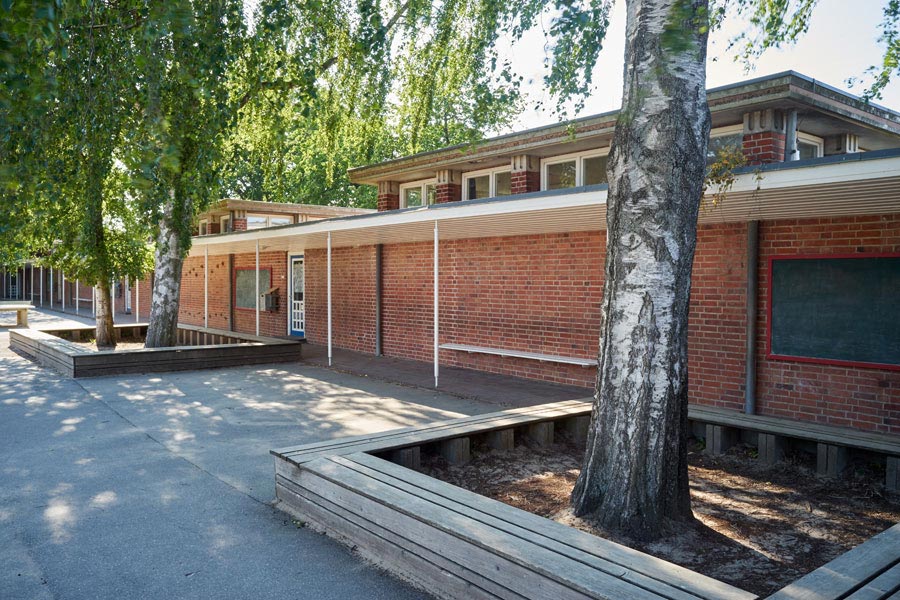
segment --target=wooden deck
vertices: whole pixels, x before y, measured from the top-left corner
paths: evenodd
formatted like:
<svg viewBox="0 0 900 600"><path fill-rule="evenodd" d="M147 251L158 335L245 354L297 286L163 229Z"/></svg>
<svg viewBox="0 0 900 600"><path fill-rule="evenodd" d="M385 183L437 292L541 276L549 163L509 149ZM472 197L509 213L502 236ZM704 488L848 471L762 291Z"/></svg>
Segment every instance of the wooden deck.
<svg viewBox="0 0 900 600"><path fill-rule="evenodd" d="M775 593L767 600L897 600L900 596L900 524L892 527Z"/></svg>
<svg viewBox="0 0 900 600"><path fill-rule="evenodd" d="M109 351L94 351L46 332L27 329L10 331L10 347L27 355L40 364L53 368L66 376L76 378L123 374L178 371L297 361L301 358L302 344L295 340L270 339L266 342L241 340L240 334L222 335L222 339L235 340L229 343L199 345L200 333L194 332L199 344L164 348ZM128 329L138 326L129 324L117 326ZM205 331L203 335L214 335Z"/></svg>
<svg viewBox="0 0 900 600"><path fill-rule="evenodd" d="M431 445L454 460L464 459L469 445L454 443L479 436L498 447L510 447L518 434L548 443L557 434L584 436L591 401L574 400L434 423L428 425L274 450L278 507L349 544L377 564L412 581L442 598L666 599L679 600L750 600L754 595L667 562L444 483L377 456L387 456L414 467L421 447Z"/></svg>

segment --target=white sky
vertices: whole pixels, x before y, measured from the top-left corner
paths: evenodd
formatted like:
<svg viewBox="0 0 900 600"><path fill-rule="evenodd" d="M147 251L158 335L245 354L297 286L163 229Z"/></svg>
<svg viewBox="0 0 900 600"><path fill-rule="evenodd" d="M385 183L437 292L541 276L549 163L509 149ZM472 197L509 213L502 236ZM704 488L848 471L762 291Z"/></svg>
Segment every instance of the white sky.
<svg viewBox="0 0 900 600"><path fill-rule="evenodd" d="M714 87L788 70L793 70L840 89L849 89L845 81L851 77L864 77L866 68L880 62L883 50L876 41L885 0L820 0L812 18L809 30L796 46L769 51L758 60L753 71L745 74L743 64L734 61L727 51L728 41L745 25L738 21L726 22L722 30L714 33L710 40L708 68L708 87ZM621 101L624 42L624 1L619 0L614 8L607 37L594 74L595 89L581 114L586 115L618 109ZM545 51L542 31L533 31L519 44L502 52L511 57L516 70L532 82L527 87L528 105L512 129L517 130L558 122L548 110L535 110L534 106L540 100L551 106L553 101L544 93L542 80ZM876 103L900 111L900 78L895 78ZM852 92L860 95L865 86L858 86Z"/></svg>

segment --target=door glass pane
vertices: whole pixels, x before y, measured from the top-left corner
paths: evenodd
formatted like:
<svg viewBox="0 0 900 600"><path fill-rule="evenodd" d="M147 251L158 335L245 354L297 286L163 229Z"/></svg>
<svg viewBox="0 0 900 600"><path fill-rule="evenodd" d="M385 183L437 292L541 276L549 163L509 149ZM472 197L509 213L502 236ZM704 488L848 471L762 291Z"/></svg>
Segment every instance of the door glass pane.
<svg viewBox="0 0 900 600"><path fill-rule="evenodd" d="M482 198L486 198L490 195L489 186L490 179L488 174L482 176L474 177L467 179L467 199L472 200Z"/></svg>
<svg viewBox="0 0 900 600"><path fill-rule="evenodd" d="M506 172L497 173L494 175L495 179L495 196L506 196L511 194L511 172Z"/></svg>
<svg viewBox="0 0 900 600"><path fill-rule="evenodd" d="M584 185L591 185L607 183L607 175L606 170L607 166L608 156L597 156L583 159L583 167L582 180Z"/></svg>
<svg viewBox="0 0 900 600"><path fill-rule="evenodd" d="M292 287L293 299L296 301L303 301L304 283L304 275L303 260L294 260L292 267Z"/></svg>
<svg viewBox="0 0 900 600"><path fill-rule="evenodd" d="M576 183L576 162L573 160L564 162L548 165L547 170L547 180L548 178L547 189L551 190L564 188L575 187Z"/></svg>
<svg viewBox="0 0 900 600"><path fill-rule="evenodd" d="M421 188L417 187L415 188L408 188L404 190L404 195L405 207L413 207L422 205L422 193Z"/></svg>

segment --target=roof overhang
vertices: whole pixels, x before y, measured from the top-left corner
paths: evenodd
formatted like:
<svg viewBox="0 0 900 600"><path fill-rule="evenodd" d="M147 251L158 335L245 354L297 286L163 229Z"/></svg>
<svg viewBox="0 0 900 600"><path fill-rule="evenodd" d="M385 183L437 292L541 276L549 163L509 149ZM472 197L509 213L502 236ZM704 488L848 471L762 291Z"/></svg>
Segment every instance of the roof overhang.
<svg viewBox="0 0 900 600"><path fill-rule="evenodd" d="M261 252L279 251L300 254L306 250L326 247L329 233L334 247L420 242L432 240L437 226L441 240L496 237L602 230L606 228L607 185L600 185L568 190L558 190L491 199L459 202L312 222L294 225L194 238L190 255L242 253L254 253L258 243ZM768 166L739 173L723 201L714 206L710 192L705 199L699 219L700 223L708 223L900 213L900 151L864 154L842 160L822 159Z"/></svg>

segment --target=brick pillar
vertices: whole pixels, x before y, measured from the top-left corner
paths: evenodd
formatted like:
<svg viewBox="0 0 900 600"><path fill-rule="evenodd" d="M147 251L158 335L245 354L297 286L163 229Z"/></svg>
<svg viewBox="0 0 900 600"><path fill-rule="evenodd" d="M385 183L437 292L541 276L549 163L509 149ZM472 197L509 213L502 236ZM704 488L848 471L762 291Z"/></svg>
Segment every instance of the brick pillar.
<svg viewBox="0 0 900 600"><path fill-rule="evenodd" d="M511 158L511 177L510 190L511 194L518 194L537 191L540 191L540 162L538 158L530 155L518 155Z"/></svg>
<svg viewBox="0 0 900 600"><path fill-rule="evenodd" d="M247 219L244 217L236 217L232 219L232 231L247 231Z"/></svg>
<svg viewBox="0 0 900 600"><path fill-rule="evenodd" d="M399 183L392 181L380 181L378 184L378 189L377 210L380 212L399 209L400 205Z"/></svg>
<svg viewBox="0 0 900 600"><path fill-rule="evenodd" d="M757 165L784 161L785 145L785 121L782 112L772 109L744 113L744 125L742 149L745 158L750 165Z"/></svg>
<svg viewBox="0 0 900 600"><path fill-rule="evenodd" d="M462 175L460 171L445 169L437 171L435 197L435 203L443 203L460 201L462 197Z"/></svg>
<svg viewBox="0 0 900 600"><path fill-rule="evenodd" d="M208 235L209 234L217 234L221 233L220 228L220 223L208 223L207 228Z"/></svg>

